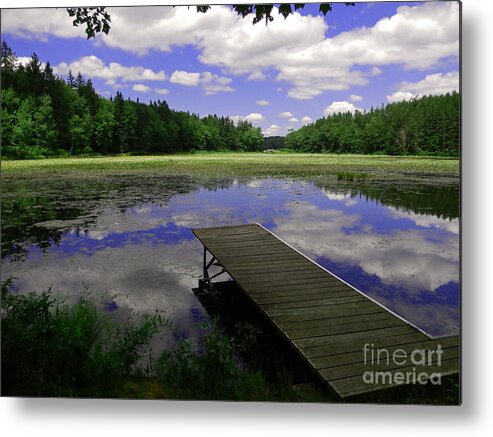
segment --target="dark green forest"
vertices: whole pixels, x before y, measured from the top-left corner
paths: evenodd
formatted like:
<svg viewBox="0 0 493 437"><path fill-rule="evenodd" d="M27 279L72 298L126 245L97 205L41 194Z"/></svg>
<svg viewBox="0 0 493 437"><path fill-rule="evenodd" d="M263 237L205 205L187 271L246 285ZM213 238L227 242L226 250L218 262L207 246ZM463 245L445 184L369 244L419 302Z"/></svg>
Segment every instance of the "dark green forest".
<svg viewBox="0 0 493 437"><path fill-rule="evenodd" d="M302 152L360 153L365 154L412 155L458 156L460 139L460 98L457 92L450 94L430 96L394 103L366 112L340 113L329 116L288 134L285 138L285 147Z"/></svg>
<svg viewBox="0 0 493 437"><path fill-rule="evenodd" d="M110 99L103 98L96 93L91 80L83 77L80 73L63 78L54 74L49 62L43 65L37 55L33 54L28 65L18 65L16 55L4 40L1 54L2 156L13 158L31 158L75 154L114 154L121 153L144 154L159 154L206 150L257 151L264 144L260 128L253 127L249 122L241 121L236 125L230 118L212 115L202 118L191 113L171 110L165 101L152 101L148 104L125 99L119 91Z"/></svg>

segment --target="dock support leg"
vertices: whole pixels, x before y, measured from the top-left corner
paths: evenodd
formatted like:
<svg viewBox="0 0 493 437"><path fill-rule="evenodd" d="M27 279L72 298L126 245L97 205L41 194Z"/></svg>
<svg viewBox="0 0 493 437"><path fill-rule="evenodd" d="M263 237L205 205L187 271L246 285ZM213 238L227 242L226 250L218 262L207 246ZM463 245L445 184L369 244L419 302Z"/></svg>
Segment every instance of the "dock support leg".
<svg viewBox="0 0 493 437"><path fill-rule="evenodd" d="M204 246L203 255L203 280L206 282L208 282L209 278L208 272L207 257L207 250Z"/></svg>
<svg viewBox="0 0 493 437"><path fill-rule="evenodd" d="M214 255L211 254L211 258L209 262L207 262L207 254L208 250L204 245L203 258L203 277L199 281L199 288L202 292L205 289L209 288L212 279L226 272L224 268L218 273L214 274L213 276L209 276L209 269L214 263L217 265L222 267L217 261Z"/></svg>

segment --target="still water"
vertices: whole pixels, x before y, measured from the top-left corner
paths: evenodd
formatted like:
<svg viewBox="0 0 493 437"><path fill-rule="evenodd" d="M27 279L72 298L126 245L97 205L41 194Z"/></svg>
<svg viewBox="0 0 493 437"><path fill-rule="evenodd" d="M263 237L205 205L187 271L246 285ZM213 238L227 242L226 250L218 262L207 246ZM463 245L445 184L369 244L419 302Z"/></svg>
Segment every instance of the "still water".
<svg viewBox="0 0 493 437"><path fill-rule="evenodd" d="M51 288L53 293L75 297L86 289L99 298L107 311L122 314L161 311L170 319L183 336L193 335L207 315L192 291L201 275L202 247L191 232L192 228L256 222L262 224L284 240L361 291L432 335L449 335L459 333L460 295L459 280L459 192L457 184L424 183L420 184L325 182L321 180L271 179L204 179L187 176L173 177L160 174L117 174L86 177L6 177L2 182L2 280L15 276L13 291L20 293Z"/></svg>

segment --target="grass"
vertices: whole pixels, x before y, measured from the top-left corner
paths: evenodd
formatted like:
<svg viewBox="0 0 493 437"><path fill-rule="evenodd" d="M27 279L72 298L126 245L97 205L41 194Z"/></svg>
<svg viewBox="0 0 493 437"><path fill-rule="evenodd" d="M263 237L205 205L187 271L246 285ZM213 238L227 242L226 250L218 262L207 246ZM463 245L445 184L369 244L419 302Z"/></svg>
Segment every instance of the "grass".
<svg viewBox="0 0 493 437"><path fill-rule="evenodd" d="M5 176L21 172L33 173L60 174L68 171L72 173L92 171L163 171L169 174L187 174L200 176L301 177L332 176L336 178L338 173L366 174L368 179L382 179L398 177L404 173L408 176L437 175L459 176L459 160L448 158L378 156L372 155L352 155L306 154L294 153L284 154L244 153L196 153L192 154L153 156L122 156L55 158L39 160L14 160L2 162L2 170Z"/></svg>

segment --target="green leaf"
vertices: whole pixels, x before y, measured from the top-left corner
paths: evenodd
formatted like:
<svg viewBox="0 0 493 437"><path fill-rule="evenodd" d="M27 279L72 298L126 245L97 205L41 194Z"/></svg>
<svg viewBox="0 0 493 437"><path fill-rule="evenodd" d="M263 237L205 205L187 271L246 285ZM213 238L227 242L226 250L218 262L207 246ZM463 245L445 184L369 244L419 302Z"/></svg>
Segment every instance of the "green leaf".
<svg viewBox="0 0 493 437"><path fill-rule="evenodd" d="M332 4L330 3L322 3L324 4L320 4L320 6L319 11L323 13L325 15L332 10Z"/></svg>
<svg viewBox="0 0 493 437"><path fill-rule="evenodd" d="M279 7L279 13L286 19L292 12L291 5L289 4L281 4Z"/></svg>

